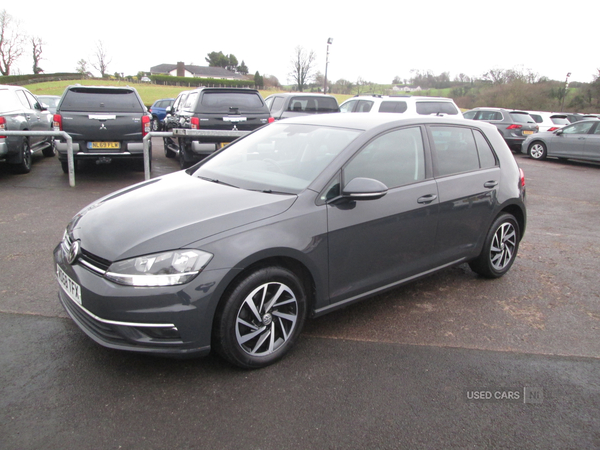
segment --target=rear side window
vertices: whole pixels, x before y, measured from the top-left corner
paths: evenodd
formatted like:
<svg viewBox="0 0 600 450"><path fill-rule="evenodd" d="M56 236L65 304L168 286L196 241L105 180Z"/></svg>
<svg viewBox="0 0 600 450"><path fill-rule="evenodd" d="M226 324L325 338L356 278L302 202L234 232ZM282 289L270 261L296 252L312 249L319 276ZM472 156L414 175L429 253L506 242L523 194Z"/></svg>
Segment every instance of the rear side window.
<svg viewBox="0 0 600 450"><path fill-rule="evenodd" d="M61 111L100 112L112 112L143 113L144 109L135 92L130 90L120 89L103 90L84 88L68 89L60 106Z"/></svg>
<svg viewBox="0 0 600 450"><path fill-rule="evenodd" d="M383 101L379 108L379 112L390 113L404 113L407 109L407 103L403 101Z"/></svg>
<svg viewBox="0 0 600 450"><path fill-rule="evenodd" d="M434 115L438 114L457 115L459 112L455 105L449 102L443 102L428 101L424 102L416 102L416 110L418 114L425 115Z"/></svg>
<svg viewBox="0 0 600 450"><path fill-rule="evenodd" d="M482 168L491 168L497 166L497 160L495 155L492 149L487 141L481 132L477 130L473 130L479 156L480 166Z"/></svg>
<svg viewBox="0 0 600 450"><path fill-rule="evenodd" d="M334 98L318 96L320 97L293 97L290 101L288 108L288 111L298 111L310 113L320 113L335 112L339 111L337 103Z"/></svg>
<svg viewBox="0 0 600 450"><path fill-rule="evenodd" d="M443 176L480 169L479 157L473 133L470 128L454 127L432 127L430 128L434 143L434 172L436 176Z"/></svg>
<svg viewBox="0 0 600 450"><path fill-rule="evenodd" d="M200 103L202 107L201 111L197 110L196 112L217 112L228 113L237 108L241 112L261 112L267 109L258 93L252 92L205 92L202 96Z"/></svg>

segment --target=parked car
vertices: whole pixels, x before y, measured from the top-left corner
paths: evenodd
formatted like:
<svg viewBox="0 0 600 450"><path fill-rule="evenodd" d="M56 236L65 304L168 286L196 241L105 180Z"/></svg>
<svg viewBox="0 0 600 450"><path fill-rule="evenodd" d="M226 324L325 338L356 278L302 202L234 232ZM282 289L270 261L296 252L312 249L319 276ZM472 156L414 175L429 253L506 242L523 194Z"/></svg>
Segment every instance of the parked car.
<svg viewBox="0 0 600 450"><path fill-rule="evenodd" d="M554 131L570 123L571 123L568 118L566 114L546 112L534 111L526 111L533 119L537 123L539 128L539 132L550 131Z"/></svg>
<svg viewBox="0 0 600 450"><path fill-rule="evenodd" d="M251 131L273 121L272 117L258 90L242 88L208 88L204 87L189 91L185 98L171 114L174 116L172 120L174 127L190 130L212 131L219 132L212 136L198 136L192 134L178 137L176 142L169 145L168 150L178 155L181 168L186 168L222 147L240 137L238 131Z"/></svg>
<svg viewBox="0 0 600 450"><path fill-rule="evenodd" d="M172 356L204 355L213 349L230 362L244 368L264 367L282 358L296 342L307 317L321 315L451 266L468 262L475 272L489 278L503 277L514 263L526 224L525 177L495 127L486 123L434 117L405 118L391 114L322 114L281 120L259 129L207 157L191 169L165 175L106 196L80 211L70 222L54 254L61 303L78 326L98 344L117 349Z"/></svg>
<svg viewBox="0 0 600 450"><path fill-rule="evenodd" d="M50 157L55 154L51 138L42 136L14 136L2 135L2 131L52 131L52 116L36 97L28 90L22 87L16 86L0 85L0 159L6 162L14 173L29 173L32 165L32 153L36 151L42 151L43 155Z"/></svg>
<svg viewBox="0 0 600 450"><path fill-rule="evenodd" d="M164 120L166 116L168 107L172 106L175 100L174 98L167 98L161 99L155 101L149 109L152 116L152 131L161 131L164 127Z"/></svg>
<svg viewBox="0 0 600 450"><path fill-rule="evenodd" d="M594 119L586 119L574 123L554 131L538 133L529 137L523 142L521 152L529 154L532 159L542 160L549 156L561 159L576 159L594 161L600 161L600 120Z"/></svg>
<svg viewBox="0 0 600 450"><path fill-rule="evenodd" d="M347 100L340 105L340 112L345 113L356 113L360 112L375 113L381 112L386 113L403 113L409 115L446 115L462 117L462 113L452 99L440 97L402 96L362 95Z"/></svg>
<svg viewBox="0 0 600 450"><path fill-rule="evenodd" d="M74 161L93 160L99 163L109 163L113 160L133 160L139 170L144 170L143 138L150 130L151 118L136 89L132 87L88 86L74 85L66 88L60 101L54 119L54 128L69 133L73 140ZM56 142L56 146L63 171L68 174L67 153L67 145L64 139Z"/></svg>
<svg viewBox="0 0 600 450"><path fill-rule="evenodd" d="M56 113L56 108L61 97L56 95L39 95L38 97L37 95L38 101L42 102L42 106L46 107L48 111L52 114Z"/></svg>
<svg viewBox="0 0 600 450"><path fill-rule="evenodd" d="M527 136L539 132L539 127L532 117L528 113L524 111L509 110L500 108L475 108L463 114L464 118L474 120L479 120L494 124L510 148L515 151L520 151L522 143Z"/></svg>
<svg viewBox="0 0 600 450"><path fill-rule="evenodd" d="M179 127L179 118L188 95L192 91L183 91L179 93L172 106L166 108L166 115L163 121L163 130L168 132ZM177 139L172 137L163 137L164 145L164 153L167 158L173 158L177 156L179 148Z"/></svg>
<svg viewBox="0 0 600 450"><path fill-rule="evenodd" d="M264 101L269 109L272 116L276 120L303 115L312 114L334 113L339 112L339 106L337 100L334 96L328 95L304 93L279 93L268 96Z"/></svg>

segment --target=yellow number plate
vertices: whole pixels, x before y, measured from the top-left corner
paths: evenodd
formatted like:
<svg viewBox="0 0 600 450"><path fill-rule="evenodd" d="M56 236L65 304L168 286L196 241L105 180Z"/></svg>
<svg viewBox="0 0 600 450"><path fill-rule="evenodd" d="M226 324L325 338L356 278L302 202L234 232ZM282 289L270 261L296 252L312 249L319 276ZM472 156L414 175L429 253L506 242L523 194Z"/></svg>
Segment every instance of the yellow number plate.
<svg viewBox="0 0 600 450"><path fill-rule="evenodd" d="M533 131L527 130L523 131L524 136L525 135L528 135L533 134Z"/></svg>
<svg viewBox="0 0 600 450"><path fill-rule="evenodd" d="M120 143L118 142L104 142L101 141L97 142L93 142L89 143L89 148L94 149L119 149L120 147Z"/></svg>

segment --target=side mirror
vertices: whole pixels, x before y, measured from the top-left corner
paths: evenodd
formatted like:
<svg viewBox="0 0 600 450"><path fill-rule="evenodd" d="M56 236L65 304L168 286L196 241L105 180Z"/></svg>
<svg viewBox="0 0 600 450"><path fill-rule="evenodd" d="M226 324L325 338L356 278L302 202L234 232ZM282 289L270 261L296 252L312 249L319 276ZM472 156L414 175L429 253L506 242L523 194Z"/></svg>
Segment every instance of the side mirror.
<svg viewBox="0 0 600 450"><path fill-rule="evenodd" d="M168 114L172 113L172 106L167 106L165 109L166 113Z"/></svg>
<svg viewBox="0 0 600 450"><path fill-rule="evenodd" d="M49 107L47 104L40 102L38 103L41 111L47 111Z"/></svg>
<svg viewBox="0 0 600 450"><path fill-rule="evenodd" d="M563 134L563 130L561 129L559 129L555 131L556 136L557 135L561 135Z"/></svg>
<svg viewBox="0 0 600 450"><path fill-rule="evenodd" d="M387 194L388 189L386 185L377 180L369 178L359 178L361 177L352 179L345 187L342 192L342 197L347 199L356 200L373 200L378 199Z"/></svg>

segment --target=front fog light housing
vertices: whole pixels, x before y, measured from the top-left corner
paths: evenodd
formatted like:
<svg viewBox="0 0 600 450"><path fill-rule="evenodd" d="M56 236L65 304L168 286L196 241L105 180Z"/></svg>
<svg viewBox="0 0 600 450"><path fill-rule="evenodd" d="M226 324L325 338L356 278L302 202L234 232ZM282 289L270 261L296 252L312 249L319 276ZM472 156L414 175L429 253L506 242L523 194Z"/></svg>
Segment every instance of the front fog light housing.
<svg viewBox="0 0 600 450"><path fill-rule="evenodd" d="M119 284L138 287L167 286L179 285L191 281L209 262L213 255L209 253L197 250L183 249L138 257L113 263L105 274L106 278Z"/></svg>

